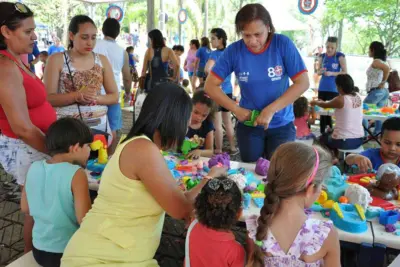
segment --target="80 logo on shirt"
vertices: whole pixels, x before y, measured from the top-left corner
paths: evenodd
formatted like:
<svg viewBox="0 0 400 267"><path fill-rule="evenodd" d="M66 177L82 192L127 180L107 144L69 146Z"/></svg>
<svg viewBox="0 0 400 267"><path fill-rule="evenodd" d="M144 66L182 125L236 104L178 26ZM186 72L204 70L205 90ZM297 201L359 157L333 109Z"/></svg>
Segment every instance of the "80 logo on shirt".
<svg viewBox="0 0 400 267"><path fill-rule="evenodd" d="M272 81L279 80L280 80L283 73L283 71L282 66L278 65L277 66L268 68L267 71L268 71L268 75L271 79Z"/></svg>

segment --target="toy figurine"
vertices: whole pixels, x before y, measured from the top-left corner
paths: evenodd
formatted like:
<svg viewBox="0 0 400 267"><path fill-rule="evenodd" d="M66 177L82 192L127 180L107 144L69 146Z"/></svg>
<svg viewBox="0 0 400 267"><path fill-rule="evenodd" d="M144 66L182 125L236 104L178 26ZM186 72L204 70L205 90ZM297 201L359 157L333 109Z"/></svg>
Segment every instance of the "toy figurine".
<svg viewBox="0 0 400 267"><path fill-rule="evenodd" d="M95 135L93 141L90 145L91 150L96 151L98 151L98 158L97 163L101 164L105 164L108 162L107 143L107 142L104 135L98 135Z"/></svg>
<svg viewBox="0 0 400 267"><path fill-rule="evenodd" d="M368 187L368 189L371 195L385 200L397 200L398 198L398 192L396 187L400 184L400 178L396 173L392 172L388 173L384 173L381 177L379 181L377 181L376 185L372 185Z"/></svg>

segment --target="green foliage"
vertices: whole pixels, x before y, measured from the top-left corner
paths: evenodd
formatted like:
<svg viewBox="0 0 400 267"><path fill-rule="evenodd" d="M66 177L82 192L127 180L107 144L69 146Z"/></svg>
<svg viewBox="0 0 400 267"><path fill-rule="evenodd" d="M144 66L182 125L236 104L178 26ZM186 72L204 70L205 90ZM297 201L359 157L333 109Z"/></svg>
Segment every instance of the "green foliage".
<svg viewBox="0 0 400 267"><path fill-rule="evenodd" d="M354 53L358 51L365 53L365 47L371 42L377 40L385 44L388 51L389 55L396 56L400 56L400 40L398 37L400 34L400 0L382 0L378 1L372 0L326 0L326 12L322 21L323 31L324 34L337 34L338 24L342 19L350 26L344 37L344 46L352 50L346 52ZM354 47L346 41L347 37L353 41Z"/></svg>

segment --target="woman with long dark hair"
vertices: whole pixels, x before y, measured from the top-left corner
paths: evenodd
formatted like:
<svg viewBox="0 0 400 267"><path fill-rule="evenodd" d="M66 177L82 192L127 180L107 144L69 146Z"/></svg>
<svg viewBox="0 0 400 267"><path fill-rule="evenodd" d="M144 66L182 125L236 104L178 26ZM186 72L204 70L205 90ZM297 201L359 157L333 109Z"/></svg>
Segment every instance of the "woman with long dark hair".
<svg viewBox="0 0 400 267"><path fill-rule="evenodd" d="M24 186L28 170L34 161L45 159L47 151L45 144L45 134L50 126L56 119L55 111L46 99L45 86L37 76L30 70L29 66L21 61L21 55L31 54L36 40L34 14L28 7L21 3L0 2L0 9L0 132L0 163L5 171L13 176L19 185ZM33 220L31 216L25 214L24 223L25 252L32 250L32 236Z"/></svg>
<svg viewBox="0 0 400 267"><path fill-rule="evenodd" d="M145 76L147 71L149 71L150 77L146 85L148 90L151 89L160 83L168 81L168 80L177 81L179 80L179 71L180 63L174 53L172 49L166 47L165 43L164 38L160 30L154 29L148 33L149 41L149 47L146 52L143 62L143 66L142 70L141 77ZM169 80L168 76L168 63L172 61L173 69L173 76Z"/></svg>
<svg viewBox="0 0 400 267"><path fill-rule="evenodd" d="M369 51L369 57L373 57L373 61L367 70L367 80L366 89L368 93L367 97L364 99L364 103L371 104L376 104L376 106L380 108L385 106L389 97L388 82L387 82L390 72L390 68L387 62L387 52L384 46L381 42L375 41L370 44ZM382 124L380 120L375 121L375 126L373 134L376 135L381 132ZM368 123L368 122L364 119L363 123L366 128Z"/></svg>

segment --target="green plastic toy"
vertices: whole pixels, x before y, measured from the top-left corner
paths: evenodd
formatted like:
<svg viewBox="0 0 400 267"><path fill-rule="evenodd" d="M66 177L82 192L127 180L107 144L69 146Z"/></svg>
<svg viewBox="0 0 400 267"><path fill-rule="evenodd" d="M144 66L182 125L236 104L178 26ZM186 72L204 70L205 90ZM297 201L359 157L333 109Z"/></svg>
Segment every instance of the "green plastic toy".
<svg viewBox="0 0 400 267"><path fill-rule="evenodd" d="M245 121L244 124L244 125L252 127L254 127L254 124L257 118L260 114L262 112L255 110L254 109L251 113L251 116L250 120Z"/></svg>
<svg viewBox="0 0 400 267"><path fill-rule="evenodd" d="M185 139L181 148L181 150L183 154L183 155L187 155L191 150L198 147L198 144L193 141L189 140L190 139Z"/></svg>

